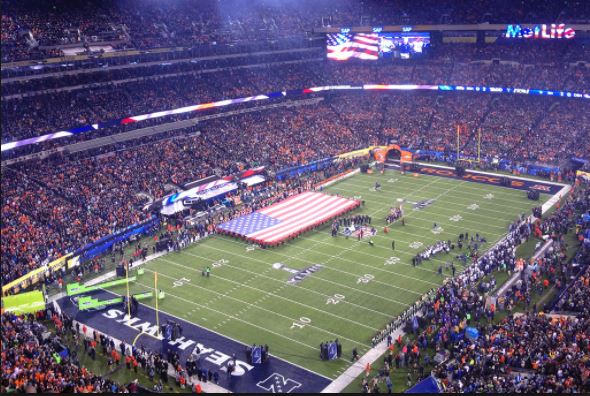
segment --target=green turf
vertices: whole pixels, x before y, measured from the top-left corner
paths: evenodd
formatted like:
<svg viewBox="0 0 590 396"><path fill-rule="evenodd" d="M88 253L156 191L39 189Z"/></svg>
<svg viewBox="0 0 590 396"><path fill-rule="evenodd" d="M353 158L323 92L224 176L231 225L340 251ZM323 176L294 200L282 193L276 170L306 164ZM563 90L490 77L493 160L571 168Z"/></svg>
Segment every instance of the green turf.
<svg viewBox="0 0 590 396"><path fill-rule="evenodd" d="M438 256L416 268L411 266L411 257L428 245L438 240L456 239L459 233L467 231L473 236L477 231L488 239L485 250L504 235L508 225L522 213L529 214L532 207L540 203L528 200L524 191L426 175L402 175L396 171L386 171L384 175L357 175L330 186L324 191L349 197L360 197L366 204L355 212L370 215L379 233L373 238L375 245L342 236L331 238L329 225L303 235L297 239L277 248L251 250L247 243L222 236L213 237L180 252L170 254L146 264L146 273L131 288L132 292L152 290L153 272L158 271L159 287L168 294L160 303L160 309L245 343L265 343L270 345L272 354L334 379L349 366L351 351L356 346L361 355L369 349L372 336L393 318L431 289L440 285L444 279L436 273L439 265L454 258L458 252ZM413 212L411 203L406 204L406 227L395 223L387 236L383 232L386 214L399 198L414 201L435 199L434 204ZM273 268L273 263L281 263L290 268L300 269L320 263L323 268L295 286L286 283L290 273ZM319 359L318 347L320 342L337 338L343 343L343 356L340 360L325 362ZM213 265L211 278L202 277L201 272L206 265ZM335 304L329 304L328 299L336 294L345 296ZM434 221L444 229L440 234L433 234L432 229ZM372 187L378 179L383 191L373 191ZM396 251L391 250L391 240L396 240ZM125 287L119 287L114 292L125 293ZM449 220L456 215L462 216L458 221ZM540 204L550 197L542 195ZM473 204L479 205L476 209L468 209Z"/></svg>

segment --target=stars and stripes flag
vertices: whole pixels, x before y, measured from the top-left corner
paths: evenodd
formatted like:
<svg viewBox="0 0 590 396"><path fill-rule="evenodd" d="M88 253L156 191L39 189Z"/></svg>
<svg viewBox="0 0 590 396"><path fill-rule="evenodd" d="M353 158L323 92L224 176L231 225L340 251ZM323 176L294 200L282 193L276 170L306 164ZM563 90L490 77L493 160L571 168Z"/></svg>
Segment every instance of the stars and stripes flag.
<svg viewBox="0 0 590 396"><path fill-rule="evenodd" d="M379 37L377 33L359 33L353 34L335 33L333 34L327 34L327 55L328 59L339 60L347 60L351 58L357 58L367 60L377 60L379 57Z"/></svg>
<svg viewBox="0 0 590 396"><path fill-rule="evenodd" d="M248 240L263 245L275 245L288 238L293 237L315 226L325 222L360 205L360 201L316 192L304 192L280 202L247 215L232 220L217 226L218 232L244 237Z"/></svg>

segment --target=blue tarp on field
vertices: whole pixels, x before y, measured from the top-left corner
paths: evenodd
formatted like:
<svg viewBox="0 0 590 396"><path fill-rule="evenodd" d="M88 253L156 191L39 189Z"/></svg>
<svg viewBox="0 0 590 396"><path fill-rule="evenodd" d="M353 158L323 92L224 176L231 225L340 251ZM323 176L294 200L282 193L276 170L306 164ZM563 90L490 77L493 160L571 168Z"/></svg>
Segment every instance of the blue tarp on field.
<svg viewBox="0 0 590 396"><path fill-rule="evenodd" d="M429 377L416 384L412 388L408 389L405 393L440 393L440 391L436 381L431 375Z"/></svg>

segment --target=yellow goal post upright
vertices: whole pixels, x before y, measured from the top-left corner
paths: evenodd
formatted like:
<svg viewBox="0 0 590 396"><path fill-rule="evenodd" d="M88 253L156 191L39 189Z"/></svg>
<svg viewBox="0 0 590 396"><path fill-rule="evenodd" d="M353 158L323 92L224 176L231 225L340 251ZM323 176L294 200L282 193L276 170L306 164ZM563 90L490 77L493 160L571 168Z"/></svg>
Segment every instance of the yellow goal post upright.
<svg viewBox="0 0 590 396"><path fill-rule="evenodd" d="M137 335L131 344L135 346L139 338L143 335L146 335L158 339L161 334L161 331L159 323L159 299L164 297L164 292L159 291L158 286L158 273L154 271L154 287L155 303L156 325L157 332L155 336L152 333L140 331Z"/></svg>
<svg viewBox="0 0 590 396"><path fill-rule="evenodd" d="M456 162L458 163L460 159L460 137L461 133L467 134L467 125L463 123L457 123L456 126Z"/></svg>
<svg viewBox="0 0 590 396"><path fill-rule="evenodd" d="M481 161L481 137L482 139L481 132L481 127L479 127L478 130L478 134L477 153L477 159L478 165Z"/></svg>

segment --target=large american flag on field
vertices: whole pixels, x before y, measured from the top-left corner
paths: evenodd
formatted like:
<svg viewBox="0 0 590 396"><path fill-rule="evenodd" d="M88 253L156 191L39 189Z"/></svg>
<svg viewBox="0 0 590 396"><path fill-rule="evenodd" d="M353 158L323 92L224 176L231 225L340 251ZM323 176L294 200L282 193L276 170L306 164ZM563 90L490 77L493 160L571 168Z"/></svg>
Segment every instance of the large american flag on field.
<svg viewBox="0 0 590 396"><path fill-rule="evenodd" d="M327 55L328 59L339 60L347 60L351 58L356 58L368 60L377 60L379 57L379 36L375 33L359 33L353 34L335 33L333 34L327 34Z"/></svg>
<svg viewBox="0 0 590 396"><path fill-rule="evenodd" d="M277 244L284 240L295 236L316 225L323 223L360 205L360 201L316 192L304 192L265 208L222 224L217 227L218 232L244 237L248 240L264 245L272 245Z"/></svg>

